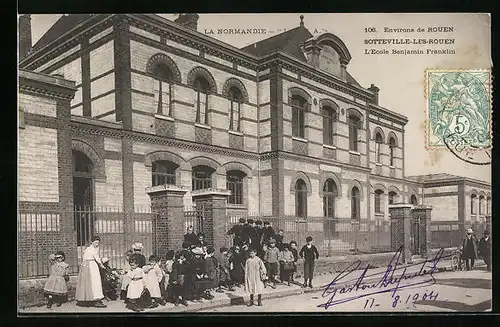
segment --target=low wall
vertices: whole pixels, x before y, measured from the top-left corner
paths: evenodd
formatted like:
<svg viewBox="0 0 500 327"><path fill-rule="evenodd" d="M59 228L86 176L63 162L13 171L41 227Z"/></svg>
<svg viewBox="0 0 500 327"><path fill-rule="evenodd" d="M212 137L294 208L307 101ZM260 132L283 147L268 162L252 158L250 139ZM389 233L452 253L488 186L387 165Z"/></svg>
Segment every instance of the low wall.
<svg viewBox="0 0 500 327"><path fill-rule="evenodd" d="M354 262L358 260L362 262L359 268L364 269L369 263L372 268L384 267L388 265L394 256L395 252L388 252L386 253L351 255L319 258L316 262L315 267L315 275L333 274L338 273ZM19 285L18 301L20 309L27 307L45 305L47 301L44 297L43 292L43 287L47 278L41 279L28 279L20 280ZM75 292L78 276L71 276L68 285L68 300L73 301L75 296ZM303 277L303 260L299 260L297 267L296 279ZM456 249L454 248L448 248L443 252L443 265L449 266L445 261L447 257ZM438 249L433 249L428 257L431 257L437 253Z"/></svg>

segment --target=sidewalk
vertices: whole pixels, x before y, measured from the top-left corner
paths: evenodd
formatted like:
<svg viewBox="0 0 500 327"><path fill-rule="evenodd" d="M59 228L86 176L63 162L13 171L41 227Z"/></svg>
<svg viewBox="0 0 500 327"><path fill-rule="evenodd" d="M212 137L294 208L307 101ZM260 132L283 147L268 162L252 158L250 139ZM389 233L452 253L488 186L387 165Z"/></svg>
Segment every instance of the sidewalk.
<svg viewBox="0 0 500 327"><path fill-rule="evenodd" d="M213 292L214 299L195 302L188 301L188 307L180 305L177 307L170 303L164 306L145 310L144 313L175 312L192 312L233 305L249 301L249 296L245 293L243 288L241 287L232 292L219 293ZM289 286L278 284L275 289L267 287L262 296L263 299L270 299L321 291L339 274L337 273L326 273L316 276L313 281L314 288L301 288L300 284L302 281L301 277L296 279L296 285ZM80 307L76 306L74 302L65 303L60 307L53 306L50 310L45 307L32 307L21 310L20 312L29 314L34 313L87 313L91 312L104 313L114 313L133 312L125 308L124 301L119 300L107 302L107 308ZM380 280L388 267L377 268L369 269L363 280L364 283L374 282ZM350 285L358 279L363 271L359 270L352 272L352 273L337 284L338 288ZM444 260L438 264L438 271L435 275L442 271L449 270L450 264L449 260ZM420 271L422 264L419 265L415 264L407 268L406 275ZM402 269L399 266L396 272L396 276L402 273ZM426 269L431 269L430 264L426 264ZM478 269L482 264L478 263ZM367 267L363 263L362 268Z"/></svg>

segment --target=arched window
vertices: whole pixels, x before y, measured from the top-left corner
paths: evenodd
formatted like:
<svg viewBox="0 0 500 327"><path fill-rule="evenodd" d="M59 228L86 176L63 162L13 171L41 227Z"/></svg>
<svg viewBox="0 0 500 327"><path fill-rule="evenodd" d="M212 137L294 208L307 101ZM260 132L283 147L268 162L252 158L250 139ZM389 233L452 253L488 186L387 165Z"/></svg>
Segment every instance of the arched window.
<svg viewBox="0 0 500 327"><path fill-rule="evenodd" d="M359 220L360 218L360 193L359 189L355 186L351 189L351 218L354 219Z"/></svg>
<svg viewBox="0 0 500 327"><path fill-rule="evenodd" d="M390 156L390 166L394 166L394 159L396 143L395 139L391 137L389 140Z"/></svg>
<svg viewBox="0 0 500 327"><path fill-rule="evenodd" d="M378 213L383 213L383 207L381 201L382 203L382 194L385 193L381 190L376 190L375 193L374 198L375 196L375 212Z"/></svg>
<svg viewBox="0 0 500 327"><path fill-rule="evenodd" d="M375 139L376 160L377 163L381 163L381 146L383 142L383 139L380 133L377 132Z"/></svg>
<svg viewBox="0 0 500 327"><path fill-rule="evenodd" d="M83 153L79 151L72 151L73 167L73 172L78 174L76 175L89 175L93 173L93 165L90 159Z"/></svg>
<svg viewBox="0 0 500 327"><path fill-rule="evenodd" d="M153 74L155 79L154 86L154 92L153 90L155 101L156 113L162 115L170 115L171 111L171 107L172 83L174 75L171 69L166 65L162 63L156 65Z"/></svg>
<svg viewBox="0 0 500 327"><path fill-rule="evenodd" d="M209 83L203 76L199 76L194 80L193 87L196 93L196 104L195 102L196 110L196 123L208 124L208 95L210 87Z"/></svg>
<svg viewBox="0 0 500 327"><path fill-rule="evenodd" d="M226 177L226 188L232 192L228 199L228 204L243 204L243 181L245 174L240 171L234 170L232 171L228 171Z"/></svg>
<svg viewBox="0 0 500 327"><path fill-rule="evenodd" d="M489 215L491 214L491 199L492 198L488 197L486 199L486 214Z"/></svg>
<svg viewBox="0 0 500 327"><path fill-rule="evenodd" d="M240 126L241 108L243 101L243 96L240 90L237 87L233 86L229 89L230 112L230 124L229 129L231 130L240 131Z"/></svg>
<svg viewBox="0 0 500 327"><path fill-rule="evenodd" d="M307 186L305 182L301 179L298 179L295 185L295 198L296 216L304 218L307 217Z"/></svg>
<svg viewBox="0 0 500 327"><path fill-rule="evenodd" d="M324 217L333 218L335 217L335 198L337 197L338 193L337 186L333 180L332 179L328 179L325 183L323 189L323 205Z"/></svg>
<svg viewBox="0 0 500 327"><path fill-rule="evenodd" d="M162 185L166 184L175 185L176 183L176 170L178 167L178 165L169 161L156 161L152 163L152 186Z"/></svg>
<svg viewBox="0 0 500 327"><path fill-rule="evenodd" d="M322 110L323 122L323 143L329 145L333 145L334 143L334 124L336 120L336 113L334 109L328 106L323 106Z"/></svg>
<svg viewBox="0 0 500 327"><path fill-rule="evenodd" d="M470 199L470 203L471 209L470 213L473 215L477 214L476 213L476 203L477 195L475 194L471 194Z"/></svg>
<svg viewBox="0 0 500 327"><path fill-rule="evenodd" d="M307 108L307 101L302 97L298 95L293 95L291 99L292 113L292 135L298 137L305 138L305 112Z"/></svg>
<svg viewBox="0 0 500 327"><path fill-rule="evenodd" d="M416 196L414 195L415 194L411 195L410 201L412 205L416 205L418 204L418 200Z"/></svg>
<svg viewBox="0 0 500 327"><path fill-rule="evenodd" d="M207 166L195 166L192 170L192 190L196 190L207 189L212 187L212 174L216 171L212 168Z"/></svg>
<svg viewBox="0 0 500 327"><path fill-rule="evenodd" d="M358 152L358 129L359 131L361 121L360 120L356 115L352 114L348 116L349 134L349 150Z"/></svg>
<svg viewBox="0 0 500 327"><path fill-rule="evenodd" d="M394 201L397 196L397 193L393 191L390 191L388 194L388 200L389 204L394 204Z"/></svg>
<svg viewBox="0 0 500 327"><path fill-rule="evenodd" d="M484 207L483 209L484 201L484 196L480 195L482 196L479 196L479 215L483 215L484 213Z"/></svg>

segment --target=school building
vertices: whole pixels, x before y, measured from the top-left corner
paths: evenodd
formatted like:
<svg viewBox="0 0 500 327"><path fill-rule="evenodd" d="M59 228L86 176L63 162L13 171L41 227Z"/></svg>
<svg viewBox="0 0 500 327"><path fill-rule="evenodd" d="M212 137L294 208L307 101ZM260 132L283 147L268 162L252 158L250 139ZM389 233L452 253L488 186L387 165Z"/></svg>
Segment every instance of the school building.
<svg viewBox="0 0 500 327"><path fill-rule="evenodd" d="M114 232L125 232L140 223L133 214L151 206L150 188L166 185L182 191L182 206L191 207L211 196L226 196L225 209L229 217L250 215L276 217L294 216L306 221L311 217L359 221L390 221L388 205L398 203L424 204L433 206L432 220L457 222L459 232L468 221L485 220L491 211L491 186L487 183L445 174L405 177L405 117L378 103L379 88L374 84L363 88L349 72L350 53L343 41L329 33L314 36L299 17L296 28L239 49L197 31L198 14L181 14L174 22L153 14L64 15L32 46L30 14L19 17L19 150L18 159L19 207L22 212L22 228L42 224L45 232L56 233L69 250L90 236L84 235L75 240L75 230L83 216L72 213L73 208L116 207L118 212L131 213L131 226L117 226ZM50 212L50 223L36 215L27 212ZM176 228L179 238L185 231Z"/></svg>

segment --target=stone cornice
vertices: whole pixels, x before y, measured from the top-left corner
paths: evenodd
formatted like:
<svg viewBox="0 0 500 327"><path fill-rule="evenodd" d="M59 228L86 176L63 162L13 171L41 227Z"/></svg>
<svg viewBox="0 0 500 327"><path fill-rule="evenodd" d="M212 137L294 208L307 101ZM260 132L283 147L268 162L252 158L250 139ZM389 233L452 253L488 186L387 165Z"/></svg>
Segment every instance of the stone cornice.
<svg viewBox="0 0 500 327"><path fill-rule="evenodd" d="M205 35L197 31L185 27L155 14L128 14L122 16L132 25L158 35L166 37L168 39L201 51L206 54L213 55L247 68L257 70L258 66L258 57L211 37Z"/></svg>
<svg viewBox="0 0 500 327"><path fill-rule="evenodd" d="M412 179L407 179L407 181L413 183L421 185L425 188L426 187L432 187L449 186L462 184L464 183L468 185L486 188L487 189L491 189L491 184L486 182L466 177L458 176L454 177L452 176L445 178L437 180L425 180L425 175L423 176L411 176ZM423 179L419 181L413 180L413 178L419 178L419 177Z"/></svg>
<svg viewBox="0 0 500 327"><path fill-rule="evenodd" d="M76 90L75 86L75 82L52 76L30 72L23 70L19 70L19 92L35 94L59 99L70 100L74 98Z"/></svg>
<svg viewBox="0 0 500 327"><path fill-rule="evenodd" d="M259 67L259 71L261 71L273 67L277 67L286 69L299 75L303 78L307 78L326 86L367 102L372 101L373 94L369 91L351 84L345 82L320 70L316 69L311 65L279 50L271 53L261 58L261 61Z"/></svg>
<svg viewBox="0 0 500 327"><path fill-rule="evenodd" d="M98 14L84 20L55 40L38 50L31 53L20 62L18 67L33 70L69 50L80 44L81 40L97 33L111 26L118 17L117 15L103 14Z"/></svg>
<svg viewBox="0 0 500 327"><path fill-rule="evenodd" d="M369 113L382 118L398 123L404 126L405 126L409 119L405 116L394 112L389 110L389 109L370 103L368 105L368 109Z"/></svg>

